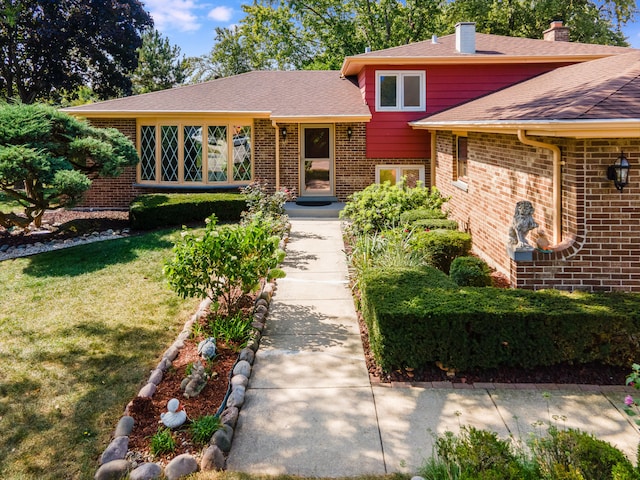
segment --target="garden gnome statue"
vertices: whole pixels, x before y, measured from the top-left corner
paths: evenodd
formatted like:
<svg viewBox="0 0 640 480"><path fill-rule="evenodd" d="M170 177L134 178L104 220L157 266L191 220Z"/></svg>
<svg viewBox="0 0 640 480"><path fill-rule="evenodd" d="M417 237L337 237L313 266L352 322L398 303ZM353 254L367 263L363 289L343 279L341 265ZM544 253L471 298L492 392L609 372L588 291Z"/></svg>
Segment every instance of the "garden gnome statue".
<svg viewBox="0 0 640 480"><path fill-rule="evenodd" d="M167 406L168 412L161 413L161 422L167 427L172 429L180 426L185 423L187 417L186 413L180 403L178 399L174 398L168 401Z"/></svg>
<svg viewBox="0 0 640 480"><path fill-rule="evenodd" d="M526 237L528 232L538 227L538 224L534 221L533 216L534 209L531 202L524 200L517 202L513 219L509 229L509 247L510 247L516 250L533 250Z"/></svg>

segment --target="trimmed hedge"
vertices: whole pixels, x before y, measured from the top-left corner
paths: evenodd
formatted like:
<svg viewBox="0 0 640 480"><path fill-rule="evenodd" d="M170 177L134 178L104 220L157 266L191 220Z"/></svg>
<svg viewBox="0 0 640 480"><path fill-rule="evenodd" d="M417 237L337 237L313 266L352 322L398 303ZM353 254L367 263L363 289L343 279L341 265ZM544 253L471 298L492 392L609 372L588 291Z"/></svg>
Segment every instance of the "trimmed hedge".
<svg viewBox="0 0 640 480"><path fill-rule="evenodd" d="M475 288L442 287L447 283L440 279L433 283L434 274L410 270L383 271L374 269L366 273L361 280L362 312L369 327L371 347L377 362L387 371L405 366L419 368L439 361L446 367L462 370L494 368L500 366L527 368L570 362L579 363L597 362L626 367L639 356L640 296L621 293L600 294L579 292L569 293L552 290L536 291L500 289L491 287Z"/></svg>
<svg viewBox="0 0 640 480"><path fill-rule="evenodd" d="M458 224L455 220L443 219L430 219L427 218L423 219L417 220L410 225L412 228L417 229L421 228L427 230L445 229L446 230L458 230Z"/></svg>
<svg viewBox="0 0 640 480"><path fill-rule="evenodd" d="M410 245L414 251L416 251L423 255L428 264L448 274L449 273L451 264L456 257L463 256L468 256L471 250L472 242L471 235L467 233L454 230L440 230L421 231L417 231L410 240Z"/></svg>
<svg viewBox="0 0 640 480"><path fill-rule="evenodd" d="M412 224L418 220L431 219L446 219L448 215L440 209L435 209L419 208L421 209L416 209L404 211L400 216L400 224Z"/></svg>
<svg viewBox="0 0 640 480"><path fill-rule="evenodd" d="M239 221L242 213L246 208L245 196L240 194L224 193L202 193L186 194L152 194L139 196L130 204L129 217L132 228L143 230L176 225L181 225L203 221L214 213L220 222L229 221Z"/></svg>
<svg viewBox="0 0 640 480"><path fill-rule="evenodd" d="M462 256L454 259L450 267L450 278L459 286L467 286L480 287L491 286L492 282L490 269L487 263L483 260L479 258L471 256Z"/></svg>

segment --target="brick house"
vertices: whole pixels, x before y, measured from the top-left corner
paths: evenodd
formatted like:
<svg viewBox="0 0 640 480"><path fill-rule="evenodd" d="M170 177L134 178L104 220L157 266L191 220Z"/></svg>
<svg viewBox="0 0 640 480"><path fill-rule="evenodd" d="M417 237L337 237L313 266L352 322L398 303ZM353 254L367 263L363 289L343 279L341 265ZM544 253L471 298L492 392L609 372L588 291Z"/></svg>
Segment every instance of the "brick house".
<svg viewBox="0 0 640 480"><path fill-rule="evenodd" d="M414 128L427 129L434 137L436 186L451 199L448 204L452 216L471 232L476 252L509 277L513 286L528 288L542 288L640 291L640 187L633 181L635 169L640 161L640 50L629 53L561 68L484 97L438 113L413 123ZM535 241L540 230L545 232L545 249L539 248L521 258L506 251L507 229L514 214L514 206L518 200L530 200L535 208L534 218L539 227L530 237ZM630 183L620 191L608 177L608 168L624 158L631 164Z"/></svg>
<svg viewBox="0 0 640 480"><path fill-rule="evenodd" d="M640 268L634 275L631 258L621 261L617 254L600 254L601 260L587 259L564 264L567 252L583 242L580 210L584 202L586 173L577 166L584 152L601 162L599 169L619 155L621 146L631 161L638 158L637 125L619 132L621 140L597 138L553 137L561 152L540 146L528 137L539 138L539 133L523 129L520 138L514 130L458 128L455 124L461 112L466 112L471 101L542 76L565 71L563 67L588 64L636 51L626 48L568 42L568 29L555 21L540 40L475 33L474 23L458 23L454 35L345 58L340 71L276 71L254 72L173 89L66 109L70 113L87 118L97 126L114 126L127 134L136 144L142 161L117 179L97 179L85 198L86 207L126 207L137 194L164 191L216 191L237 188L259 178L274 187L294 187L300 200L345 200L348 195L373 183L407 177L409 181L434 185L451 197L451 215L473 234L477 252L510 278L514 285L526 287L556 286L570 288L640 288ZM551 236L557 252L526 262L515 262L505 254L505 237L516 200L529 198L536 208L535 219ZM625 195L602 201L616 207L624 198L617 220L627 228L636 211L626 203ZM548 106L557 106L565 96L561 80L552 92ZM465 164L455 160L459 138L470 156ZM601 206L600 229L609 232L608 211ZM625 264L625 273L615 280L611 268L616 262ZM615 242L602 238L600 250L607 250ZM484 121L493 120L495 112L486 108ZM506 108L522 91L507 95ZM562 185L555 175L563 162ZM610 191L609 183L602 180L599 188ZM598 275L607 277L593 284Z"/></svg>

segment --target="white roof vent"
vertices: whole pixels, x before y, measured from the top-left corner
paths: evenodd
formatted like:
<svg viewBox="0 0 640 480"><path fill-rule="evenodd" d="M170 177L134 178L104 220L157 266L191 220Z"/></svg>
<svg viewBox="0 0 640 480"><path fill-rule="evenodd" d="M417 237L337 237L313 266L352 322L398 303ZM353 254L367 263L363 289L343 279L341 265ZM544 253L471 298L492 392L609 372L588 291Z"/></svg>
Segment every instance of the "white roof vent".
<svg viewBox="0 0 640 480"><path fill-rule="evenodd" d="M475 22L461 22L456 24L456 52L464 54L474 54L476 51L476 47Z"/></svg>

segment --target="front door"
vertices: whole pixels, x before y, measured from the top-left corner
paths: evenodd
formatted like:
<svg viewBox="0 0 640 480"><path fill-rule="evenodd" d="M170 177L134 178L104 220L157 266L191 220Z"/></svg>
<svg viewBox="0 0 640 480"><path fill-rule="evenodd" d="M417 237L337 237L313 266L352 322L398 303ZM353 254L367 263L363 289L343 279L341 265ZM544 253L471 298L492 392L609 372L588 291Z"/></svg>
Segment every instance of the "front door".
<svg viewBox="0 0 640 480"><path fill-rule="evenodd" d="M333 171L334 167L333 152L333 127L326 125L307 125L302 127L301 184L301 196L333 196L334 192L333 181Z"/></svg>

